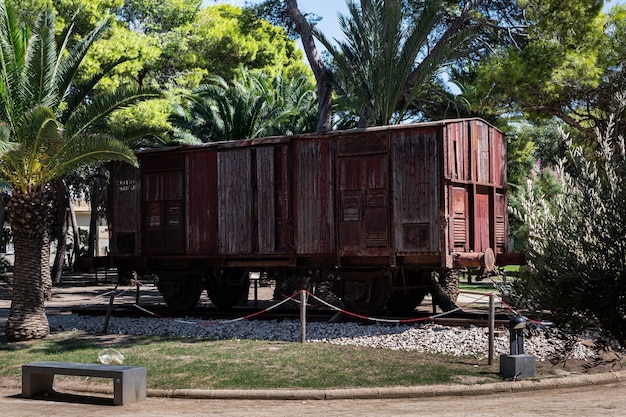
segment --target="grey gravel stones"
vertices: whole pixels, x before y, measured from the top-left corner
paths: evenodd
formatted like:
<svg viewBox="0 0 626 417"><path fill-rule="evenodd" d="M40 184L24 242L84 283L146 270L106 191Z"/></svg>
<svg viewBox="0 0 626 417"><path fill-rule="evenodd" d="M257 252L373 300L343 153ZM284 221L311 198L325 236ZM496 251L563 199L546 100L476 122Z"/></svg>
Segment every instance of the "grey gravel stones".
<svg viewBox="0 0 626 417"><path fill-rule="evenodd" d="M479 327L458 328L431 324L421 325L404 325L345 323L308 322L306 330L308 341L314 343L328 343L340 345L351 345L396 350L418 351L428 353L439 353L459 356L466 355L485 358L488 354L488 342L487 329ZM205 339L209 340L242 339L295 342L300 340L300 323L294 320L272 321L251 320L206 322L194 319L130 318L111 317L107 332L115 334L166 336L175 337ZM536 356L540 361L553 356L562 355L565 350L565 343L562 338L553 336L554 332L544 332L540 330L525 339L525 353ZM103 327L103 318L61 314L49 316L51 331L68 331L77 330L92 333L100 333ZM597 353L586 344L579 341L567 353L569 359L584 359L593 357ZM509 353L509 341L508 330L495 337L495 351L496 355Z"/></svg>

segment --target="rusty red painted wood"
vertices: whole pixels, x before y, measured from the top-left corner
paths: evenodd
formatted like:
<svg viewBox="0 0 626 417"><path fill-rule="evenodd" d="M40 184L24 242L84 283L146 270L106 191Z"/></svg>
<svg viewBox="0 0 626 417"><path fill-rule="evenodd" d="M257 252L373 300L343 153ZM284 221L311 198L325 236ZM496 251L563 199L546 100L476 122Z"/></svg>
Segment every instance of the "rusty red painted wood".
<svg viewBox="0 0 626 417"><path fill-rule="evenodd" d="M294 140L294 177L293 192L294 218L295 228L292 233L297 254L307 255L332 254L335 249L335 231L334 223L335 219L334 202L334 170L332 162L334 158L334 150L329 139L323 138L308 137Z"/></svg>
<svg viewBox="0 0 626 417"><path fill-rule="evenodd" d="M128 164L117 163L109 166L112 179L108 189L108 198L109 202L108 213L109 230L113 232L109 242L111 252L122 257L139 255L142 251L142 223L143 217L141 212L142 202L142 183L141 179L142 171Z"/></svg>
<svg viewBox="0 0 626 417"><path fill-rule="evenodd" d="M186 161L185 178L187 189L185 194L186 200L187 236L186 248L189 255L216 255L218 238L217 231L218 211L217 200L218 196L217 187L217 153L210 149L199 149L195 152L189 152L185 154Z"/></svg>
<svg viewBox="0 0 626 417"><path fill-rule="evenodd" d="M359 264L452 267L459 253L482 253L491 247L497 255L507 252L506 176L505 141L501 132L481 120L469 119L291 137L269 138L138 153L142 169L118 168L112 174L114 188L112 198L113 239L120 235L121 241L136 233L136 254L147 256L160 255L214 265L243 264L310 265L329 267L346 264ZM112 244L114 251L121 249Z"/></svg>

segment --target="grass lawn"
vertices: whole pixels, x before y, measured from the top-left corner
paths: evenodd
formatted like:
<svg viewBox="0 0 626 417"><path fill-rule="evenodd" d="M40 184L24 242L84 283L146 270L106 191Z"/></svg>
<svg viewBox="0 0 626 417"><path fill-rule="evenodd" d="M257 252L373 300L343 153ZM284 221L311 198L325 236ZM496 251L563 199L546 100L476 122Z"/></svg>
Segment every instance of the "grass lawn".
<svg viewBox="0 0 626 417"><path fill-rule="evenodd" d="M450 383L470 377L484 379L488 382L497 381L498 364L488 366L486 361L470 357L457 357L380 349L340 346L322 343L296 343L243 340L209 341L120 336L97 336L80 333L63 332L43 340L0 345L0 377L19 380L22 364L38 361L70 361L96 364L99 350L110 346L124 353L124 365L143 366L147 368L148 388L161 389L197 388L202 389L250 389L273 388L317 389L365 387L404 386Z"/></svg>

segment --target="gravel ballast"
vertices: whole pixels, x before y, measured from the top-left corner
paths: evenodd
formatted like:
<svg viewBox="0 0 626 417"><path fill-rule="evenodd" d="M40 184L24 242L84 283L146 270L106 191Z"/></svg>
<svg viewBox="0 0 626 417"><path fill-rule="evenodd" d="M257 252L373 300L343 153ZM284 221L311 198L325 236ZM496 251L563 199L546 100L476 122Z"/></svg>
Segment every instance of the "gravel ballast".
<svg viewBox="0 0 626 417"><path fill-rule="evenodd" d="M421 325L340 323L308 322L306 328L307 341L313 343L326 343L396 350L417 351L425 353L437 353L458 356L468 355L483 358L488 356L488 328L476 327L459 328L432 324ZM133 318L111 317L108 327L108 334L179 337L212 340L241 339L296 342L300 340L300 323L296 320L267 321L263 320L244 320L232 322L205 322L194 319ZM553 336L553 332L536 330L525 337L525 353L533 355L540 361L556 356L562 357L565 351L565 342L563 338ZM101 333L104 320L100 317L83 316L75 314L49 315L51 331L84 331L90 333ZM573 359L585 359L593 357L598 354L585 343L580 340L573 344L573 348L567 352L567 357ZM509 354L509 334L505 331L495 336L495 355Z"/></svg>

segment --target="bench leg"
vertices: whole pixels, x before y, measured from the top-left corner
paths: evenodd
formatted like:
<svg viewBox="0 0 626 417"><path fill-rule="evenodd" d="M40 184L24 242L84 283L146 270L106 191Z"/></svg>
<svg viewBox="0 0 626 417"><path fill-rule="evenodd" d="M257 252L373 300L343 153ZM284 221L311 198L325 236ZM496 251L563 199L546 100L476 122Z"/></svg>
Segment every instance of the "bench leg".
<svg viewBox="0 0 626 417"><path fill-rule="evenodd" d="M123 378L119 377L115 377L113 380L114 384L114 400L113 398L114 405L126 405L138 401L142 401L146 399L146 374L145 369L139 369L135 372L126 374Z"/></svg>
<svg viewBox="0 0 626 417"><path fill-rule="evenodd" d="M43 394L52 390L53 386L54 378L54 374L38 374L32 373L28 371L22 371L22 396L27 397L32 397L38 395Z"/></svg>

